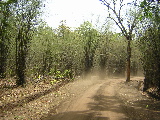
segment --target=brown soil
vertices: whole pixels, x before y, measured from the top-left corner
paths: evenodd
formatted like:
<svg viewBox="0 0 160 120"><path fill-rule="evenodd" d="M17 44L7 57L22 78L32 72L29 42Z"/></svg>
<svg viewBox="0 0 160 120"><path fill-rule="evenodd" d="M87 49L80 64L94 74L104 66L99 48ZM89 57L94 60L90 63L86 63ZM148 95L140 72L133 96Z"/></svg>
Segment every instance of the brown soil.
<svg viewBox="0 0 160 120"><path fill-rule="evenodd" d="M132 81L128 83L125 83L125 78L106 78L102 80L97 76L93 76L91 77L83 78L67 84L60 88L60 89L49 91L49 93L41 95L37 98L16 106L11 109L7 108L8 109L3 109L2 114L0 114L0 120L12 120L16 119L27 120L160 120L160 102L153 99L149 98L143 93L139 90L141 81L143 80L143 77L132 77L131 79Z"/></svg>

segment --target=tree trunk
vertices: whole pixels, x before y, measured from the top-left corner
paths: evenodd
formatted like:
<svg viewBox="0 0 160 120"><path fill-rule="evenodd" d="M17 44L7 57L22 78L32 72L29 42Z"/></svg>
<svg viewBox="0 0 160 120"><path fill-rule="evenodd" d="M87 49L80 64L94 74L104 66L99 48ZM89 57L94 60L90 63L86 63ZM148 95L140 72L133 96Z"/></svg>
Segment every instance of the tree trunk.
<svg viewBox="0 0 160 120"><path fill-rule="evenodd" d="M127 77L126 82L130 82L130 64L131 60L130 62L131 54L131 49L130 44L131 40L129 38L128 40L127 53Z"/></svg>
<svg viewBox="0 0 160 120"><path fill-rule="evenodd" d="M17 78L16 82L17 86L22 86L23 88L26 82L25 79L26 60L26 56L27 46L27 39L28 41L27 37L28 39L27 35L28 31L26 29L25 31L25 26L23 26L21 25L18 30L17 36L15 40L16 46L16 52L15 56L16 60L16 72Z"/></svg>
<svg viewBox="0 0 160 120"><path fill-rule="evenodd" d="M25 74L26 64L25 66L26 62L24 54L23 56L23 51L18 51L20 52L18 56L17 65L17 70L16 68L17 76L18 77L16 82L17 86L24 86L26 82L25 79Z"/></svg>
<svg viewBox="0 0 160 120"><path fill-rule="evenodd" d="M5 76L6 68L6 60L7 60L6 56L7 52L6 54L6 48L4 44L4 43L3 39L0 43L0 78L5 78L6 74Z"/></svg>
<svg viewBox="0 0 160 120"><path fill-rule="evenodd" d="M84 62L85 68L85 74L88 74L90 72L91 66L91 62L93 61L90 61L89 52L88 54L86 50L85 55L85 64Z"/></svg>
<svg viewBox="0 0 160 120"><path fill-rule="evenodd" d="M23 32L21 28L18 33L18 37L16 39L16 71L17 77L18 77L16 82L17 86L24 86L26 82L25 80L25 76L26 62L26 57L27 45L25 44L25 40L23 36Z"/></svg>
<svg viewBox="0 0 160 120"><path fill-rule="evenodd" d="M2 16L3 16L1 20L0 27L1 25L0 30L0 34L1 32L0 39L0 78L5 78L6 76L6 67L8 48L8 38L7 33L8 35L7 27L9 26L7 22L8 22L8 14L4 14L7 13L9 13L9 7L7 5L3 5L5 6L1 8L2 10Z"/></svg>

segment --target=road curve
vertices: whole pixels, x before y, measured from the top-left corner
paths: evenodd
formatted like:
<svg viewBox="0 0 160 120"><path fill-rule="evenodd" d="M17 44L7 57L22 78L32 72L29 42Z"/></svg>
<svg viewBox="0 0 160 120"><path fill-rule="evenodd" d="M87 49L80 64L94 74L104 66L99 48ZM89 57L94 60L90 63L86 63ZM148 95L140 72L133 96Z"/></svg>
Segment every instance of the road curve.
<svg viewBox="0 0 160 120"><path fill-rule="evenodd" d="M115 91L116 86L120 81L116 79L110 79L106 80L102 80L101 82L97 82L97 84L93 84L92 86L88 87L86 91L80 94L76 99L68 101L67 104L65 104L61 105L61 107L57 109L57 113L56 114L51 116L46 116L48 117L44 119L47 120L127 120L130 118L127 118L126 113L124 109L121 105L121 101L117 99Z"/></svg>

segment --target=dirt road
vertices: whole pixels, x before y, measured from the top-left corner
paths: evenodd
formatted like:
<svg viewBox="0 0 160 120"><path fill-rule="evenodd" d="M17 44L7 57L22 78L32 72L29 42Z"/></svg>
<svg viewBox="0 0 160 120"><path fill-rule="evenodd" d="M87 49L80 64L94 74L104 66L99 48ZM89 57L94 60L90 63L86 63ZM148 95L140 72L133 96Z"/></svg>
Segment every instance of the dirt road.
<svg viewBox="0 0 160 120"><path fill-rule="evenodd" d="M160 120L160 101L146 97L139 89L139 83L141 83L144 78L142 77L131 77L131 82L127 83L125 82L125 78L113 77L115 78L107 78L103 79L96 76L91 75L90 77L80 78L62 86L60 88L53 90L54 86L46 84L40 84L35 87L29 86L24 89L22 88L7 90L3 96L4 100L9 100L4 108L0 107L1 112L0 113L0 120L16 120L14 119L23 120ZM12 100L17 100L17 95L22 92L26 93L30 96L21 97L21 95L18 99L18 101L12 102ZM33 90L29 95L29 92L31 87ZM28 98L29 101L26 101L26 98ZM6 99L8 98L13 98L15 99ZM35 97L40 94L41 96ZM16 95L15 97L11 95ZM6 107L8 109L3 109Z"/></svg>
<svg viewBox="0 0 160 120"><path fill-rule="evenodd" d="M143 77L131 77L132 82L126 83L125 82L125 78L107 78L102 80L98 77L97 76L93 76L86 79L77 81L74 82L69 84L62 89L63 90L67 93L68 93L68 97L63 100L58 107L54 107L53 109L50 109L49 113L40 118L43 120L160 120L160 101L155 101L157 100L150 99L143 95L142 96L142 92L137 89L139 86L139 82L140 84L143 79Z"/></svg>
<svg viewBox="0 0 160 120"><path fill-rule="evenodd" d="M121 105L122 103L121 102L116 96L117 85L125 79L107 79L105 80L98 80L96 83L96 80L91 80L95 83L91 85L86 89L87 90L81 92L78 96L72 99L70 99L61 104L57 109L55 115L51 115L51 114L44 118L46 120L125 120L129 119L126 114L126 113L125 109ZM78 90L78 85L77 88Z"/></svg>

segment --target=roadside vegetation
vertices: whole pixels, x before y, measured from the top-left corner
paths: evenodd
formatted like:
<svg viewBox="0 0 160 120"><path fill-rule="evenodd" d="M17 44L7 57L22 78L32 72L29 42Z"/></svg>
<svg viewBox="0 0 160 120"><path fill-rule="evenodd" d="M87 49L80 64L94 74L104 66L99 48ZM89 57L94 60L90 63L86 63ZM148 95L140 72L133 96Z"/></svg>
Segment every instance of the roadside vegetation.
<svg viewBox="0 0 160 120"><path fill-rule="evenodd" d="M97 70L102 78L106 77L115 76L126 77L126 82L130 82L130 76L144 75L143 88L144 92L148 91L153 97L160 98L160 19L160 5L159 0L154 0L150 1L146 0L140 1L134 1L130 3L124 3L124 0L112 0L109 2L106 0L100 0L100 2L108 8L108 19L112 20L120 29L122 33L116 33L111 30L109 21L105 26L101 26L102 30L95 28L97 27L87 20L76 28L74 30L67 25L65 20L61 21L58 28L53 28L47 25L41 18L42 10L40 9L44 6L42 0L2 0L0 3L0 61L0 107L2 111L9 110L8 106L12 108L18 106L18 102L25 103L37 99L41 96L45 95L53 90L57 90L61 86L75 79L80 76L84 76ZM121 12L125 6L131 7L128 12L122 16ZM118 11L115 6L119 5ZM47 89L42 90L42 86ZM21 99L19 102L16 97ZM11 102L15 102L15 104L10 104ZM2 97L8 95L8 97Z"/></svg>

